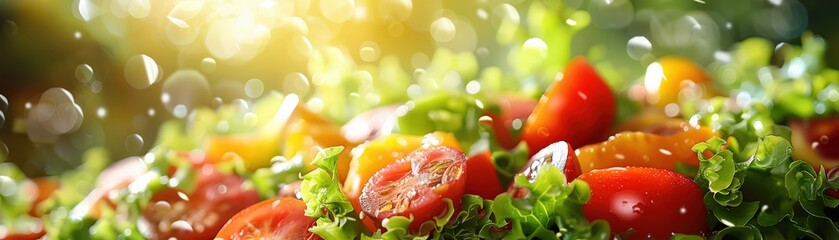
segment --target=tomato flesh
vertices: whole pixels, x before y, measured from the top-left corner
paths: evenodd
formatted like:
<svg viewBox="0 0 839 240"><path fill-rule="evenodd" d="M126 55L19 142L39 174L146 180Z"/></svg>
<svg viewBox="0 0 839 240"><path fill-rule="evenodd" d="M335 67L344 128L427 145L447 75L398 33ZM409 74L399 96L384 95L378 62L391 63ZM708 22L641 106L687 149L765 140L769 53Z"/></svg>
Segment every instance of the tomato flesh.
<svg viewBox="0 0 839 240"><path fill-rule="evenodd" d="M504 192L495 169L490 151L485 151L469 157L467 160L467 172L469 173L466 178L465 193L470 194L477 195L485 199L493 199L500 194Z"/></svg>
<svg viewBox="0 0 839 240"><path fill-rule="evenodd" d="M466 177L466 158L460 151L443 146L414 151L406 157L387 166L375 174L365 186L359 201L363 212L376 222L395 216L409 217L413 215L414 219L409 228L412 232L417 232L422 224L447 211L447 205L443 200L447 198L453 202L455 211L459 211L460 202L464 192Z"/></svg>
<svg viewBox="0 0 839 240"><path fill-rule="evenodd" d="M555 81L542 97L527 120L522 135L532 154L551 144L560 141L565 141L574 148L601 141L609 134L615 114L615 98L611 90L588 62L583 57L577 57L570 62L565 71L563 78Z"/></svg>
<svg viewBox="0 0 839 240"><path fill-rule="evenodd" d="M568 182L572 181L581 175L582 171L579 162L570 145L565 142L561 141L544 148L532 156L528 162L518 173L523 174L531 182L535 180L540 169L545 166L552 166L561 169L565 175ZM518 198L525 198L529 192L526 188L522 188L514 183L509 187L507 192L512 196Z"/></svg>
<svg viewBox="0 0 839 240"><path fill-rule="evenodd" d="M184 239L212 239L228 219L241 210L259 201L258 195L255 191L243 189L241 186L244 181L241 177L219 173L211 164L198 167L199 174L194 192L186 194L174 189L166 189L155 194L152 198L149 206L144 209L139 225L144 226L141 230L145 228L144 235L153 239L167 239L171 238Z"/></svg>
<svg viewBox="0 0 839 240"><path fill-rule="evenodd" d="M633 167L596 170L582 175L578 178L588 183L591 191L591 198L583 207L583 214L591 221L600 219L608 222L613 234L632 239L670 239L673 233L684 234L702 235L708 231L706 220L707 211L704 204L702 191L691 179L671 171L662 169Z"/></svg>
<svg viewBox="0 0 839 240"><path fill-rule="evenodd" d="M251 239L322 239L314 233L308 231L315 223L314 219L304 215L306 207L302 201L294 198L279 197L272 199L266 200L249 207L239 212L229 220L219 232L215 239L234 240Z"/></svg>

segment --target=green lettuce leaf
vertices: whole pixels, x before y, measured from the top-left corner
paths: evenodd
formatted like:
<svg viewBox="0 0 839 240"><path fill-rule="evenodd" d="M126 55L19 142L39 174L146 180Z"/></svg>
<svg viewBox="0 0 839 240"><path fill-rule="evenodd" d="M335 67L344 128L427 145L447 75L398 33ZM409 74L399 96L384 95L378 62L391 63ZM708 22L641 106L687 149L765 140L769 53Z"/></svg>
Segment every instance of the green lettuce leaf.
<svg viewBox="0 0 839 240"><path fill-rule="evenodd" d="M312 163L318 168L303 176L301 186L301 195L303 200L307 207L305 215L316 219L316 224L308 230L326 239L353 239L359 235L359 225L352 206L347 197L343 192L337 174L337 162L339 154L345 149L339 145L338 147L332 147L321 150L316 156Z"/></svg>

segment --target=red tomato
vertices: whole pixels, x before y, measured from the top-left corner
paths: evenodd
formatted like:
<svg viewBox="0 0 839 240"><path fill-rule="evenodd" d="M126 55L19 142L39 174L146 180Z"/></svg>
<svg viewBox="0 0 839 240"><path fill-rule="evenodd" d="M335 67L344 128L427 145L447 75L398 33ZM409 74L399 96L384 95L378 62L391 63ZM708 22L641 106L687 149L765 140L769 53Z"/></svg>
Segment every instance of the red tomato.
<svg viewBox="0 0 839 240"><path fill-rule="evenodd" d="M499 194L503 193L503 189L496 173L491 154L489 151L485 151L472 156L467 159L467 172L468 172L465 185L465 193L468 194L478 195L485 199L493 199Z"/></svg>
<svg viewBox="0 0 839 240"><path fill-rule="evenodd" d="M314 219L304 215L306 207L304 203L300 200L292 198L280 197L263 201L247 208L238 213L229 220L219 232L215 239L231 240L250 239L304 239L310 240L322 238L307 230L315 224Z"/></svg>
<svg viewBox="0 0 839 240"><path fill-rule="evenodd" d="M513 149L521 141L520 136L514 133L523 127L524 123L535 107L537 102L532 99L519 96L505 95L493 100L498 108L498 112L488 111L485 115L493 119L491 127L500 146L507 149ZM520 122L516 123L517 119Z"/></svg>
<svg viewBox="0 0 839 240"><path fill-rule="evenodd" d="M519 172L520 174L524 174L528 180L533 181L536 179L538 171L544 166L550 165L561 169L565 175L568 182L571 182L582 174L582 170L571 146L565 142L561 141L544 148L540 151L532 156L528 162ZM511 194L511 196L518 198L523 198L527 196L528 190L519 186L514 183L509 187L507 192Z"/></svg>
<svg viewBox="0 0 839 240"><path fill-rule="evenodd" d="M243 189L241 186L244 181L241 177L219 173L212 165L208 164L198 167L198 177L195 191L189 194L185 194L173 189L169 189L158 192L152 198L149 205L143 212L139 225L146 227L148 231L144 231L144 235L152 239L167 239L171 238L184 239L212 239L228 219L241 210L259 201L256 191Z"/></svg>
<svg viewBox="0 0 839 240"><path fill-rule="evenodd" d="M577 57L570 62L562 79L557 79L543 95L525 124L522 136L532 153L558 141L565 141L575 148L604 140L610 131L615 114L615 98L610 88L603 81L588 62L583 57Z"/></svg>
<svg viewBox="0 0 839 240"><path fill-rule="evenodd" d="M413 215L414 219L410 226L412 232L417 233L422 224L447 211L447 204L442 200L448 198L454 203L455 212L459 211L466 180L466 158L460 151L444 146L418 150L398 161L390 164L376 173L365 186L359 199L361 207L364 213L376 222L395 216L409 217Z"/></svg>
<svg viewBox="0 0 839 240"><path fill-rule="evenodd" d="M596 170L581 175L580 179L588 183L591 191L591 199L583 207L584 216L591 221L599 219L605 220L609 223L613 234L628 234L628 239L668 239L675 233L700 235L708 231L706 220L707 211L704 204L702 191L691 179L671 171L662 169L635 167Z"/></svg>
<svg viewBox="0 0 839 240"><path fill-rule="evenodd" d="M795 150L793 154L794 159L801 159L808 162L817 170L819 166L823 166L827 169L839 167L839 117L834 117L830 118L825 118L805 120L796 119L789 122L792 132L791 141Z"/></svg>

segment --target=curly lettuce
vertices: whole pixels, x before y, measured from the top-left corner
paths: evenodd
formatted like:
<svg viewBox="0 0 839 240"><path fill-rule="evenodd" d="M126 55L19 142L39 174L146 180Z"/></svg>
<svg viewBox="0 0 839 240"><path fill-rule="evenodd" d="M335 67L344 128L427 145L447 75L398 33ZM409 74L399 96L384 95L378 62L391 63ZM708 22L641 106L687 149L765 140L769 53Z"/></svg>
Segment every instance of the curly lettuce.
<svg viewBox="0 0 839 240"><path fill-rule="evenodd" d="M337 173L337 163L339 155L345 148L341 146L322 149L315 157L313 163L317 168L303 176L301 186L301 195L306 207L305 215L316 219L315 225L308 230L326 239L354 239L358 234L358 222L354 212L353 207L346 195L343 193Z"/></svg>

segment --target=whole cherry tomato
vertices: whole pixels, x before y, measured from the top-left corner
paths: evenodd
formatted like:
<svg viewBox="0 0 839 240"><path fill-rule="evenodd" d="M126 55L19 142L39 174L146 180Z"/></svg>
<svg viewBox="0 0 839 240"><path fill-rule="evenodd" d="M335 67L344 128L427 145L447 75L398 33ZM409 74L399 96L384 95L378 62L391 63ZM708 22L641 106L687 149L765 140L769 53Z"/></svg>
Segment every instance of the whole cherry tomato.
<svg viewBox="0 0 839 240"><path fill-rule="evenodd" d="M615 114L615 98L610 88L604 82L589 63L583 57L577 57L570 62L565 71L564 77L555 80L537 104L525 125L522 137L527 144L531 152L534 153L551 144L560 141L565 141L573 147L578 147L601 141L607 136L610 131Z"/></svg>
<svg viewBox="0 0 839 240"><path fill-rule="evenodd" d="M614 168L597 170L583 174L578 178L590 184L591 198L583 207L583 214L591 221L600 219L608 222L613 234L619 235L624 239L670 239L673 233L684 234L702 235L709 230L706 222L707 212L703 200L703 193L699 186L687 177L668 170L652 168L630 167L626 168Z"/></svg>
<svg viewBox="0 0 839 240"><path fill-rule="evenodd" d="M828 169L839 167L839 117L831 117L829 118L822 118L806 120L795 119L789 122L792 132L791 141L795 150L793 154L794 159L800 159L809 163L816 169L822 166Z"/></svg>

